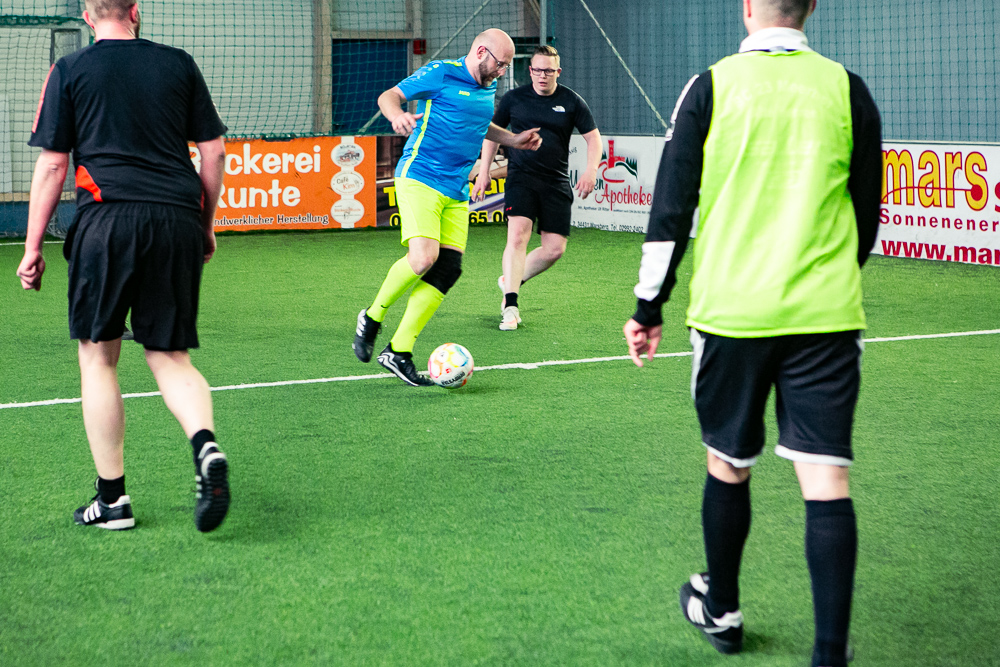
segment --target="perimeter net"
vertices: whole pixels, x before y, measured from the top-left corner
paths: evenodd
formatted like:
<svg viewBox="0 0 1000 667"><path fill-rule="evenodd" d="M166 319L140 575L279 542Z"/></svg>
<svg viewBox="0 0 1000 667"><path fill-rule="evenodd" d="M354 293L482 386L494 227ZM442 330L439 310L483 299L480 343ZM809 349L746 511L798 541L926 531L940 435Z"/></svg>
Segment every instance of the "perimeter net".
<svg viewBox="0 0 1000 667"><path fill-rule="evenodd" d="M719 59L736 51L745 34L737 3L664 1L540 0L142 0L143 37L189 50L198 62L232 137L277 138L316 135L391 134L388 124L377 114L376 97L432 58L461 58L477 32L499 26L513 36L519 51L512 70L500 80L501 91L528 82L527 63L543 29L562 55L563 82L587 99L603 134L662 135L683 83ZM806 28L813 47L864 77L882 111L886 139L991 142L1000 136L1000 113L996 104L997 42L993 33L1000 11L995 3L841 2L822 0ZM0 90L0 235L23 234L26 217L26 203L36 151L26 147L41 88L50 65L61 56L90 43L90 33L81 20L83 0L0 0L0 67L4 73ZM379 151L380 171L392 169L398 147L387 139ZM60 227L71 203L60 214Z"/></svg>

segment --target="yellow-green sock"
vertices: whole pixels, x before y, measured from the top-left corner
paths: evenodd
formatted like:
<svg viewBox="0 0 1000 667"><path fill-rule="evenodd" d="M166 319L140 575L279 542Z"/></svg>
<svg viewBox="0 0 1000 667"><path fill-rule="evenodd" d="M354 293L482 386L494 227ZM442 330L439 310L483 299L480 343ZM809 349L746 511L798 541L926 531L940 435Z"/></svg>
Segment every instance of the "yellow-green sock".
<svg viewBox="0 0 1000 667"><path fill-rule="evenodd" d="M412 352L417 337L439 307L444 297L443 293L428 283L421 281L414 288L409 298L405 312L395 334L391 340L392 349L397 352Z"/></svg>
<svg viewBox="0 0 1000 667"><path fill-rule="evenodd" d="M406 292L421 277L414 272L405 256L392 265L373 303L367 310L367 315L372 319L381 323L385 318L388 308Z"/></svg>

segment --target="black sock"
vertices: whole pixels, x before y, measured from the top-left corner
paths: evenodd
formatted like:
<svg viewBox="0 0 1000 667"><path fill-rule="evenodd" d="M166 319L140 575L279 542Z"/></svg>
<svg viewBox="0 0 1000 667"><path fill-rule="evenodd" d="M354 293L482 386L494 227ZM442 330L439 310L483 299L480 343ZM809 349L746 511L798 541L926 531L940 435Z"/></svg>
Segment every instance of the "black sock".
<svg viewBox="0 0 1000 667"><path fill-rule="evenodd" d="M110 480L98 477L97 484L98 493L101 501L108 505L110 505L119 500L120 496L125 495L125 486L124 475L118 478Z"/></svg>
<svg viewBox="0 0 1000 667"><path fill-rule="evenodd" d="M412 352L404 352L396 350L392 347L391 340L388 347L392 353L406 357L412 358Z"/></svg>
<svg viewBox="0 0 1000 667"><path fill-rule="evenodd" d="M851 498L828 501L806 501L806 523L805 550L812 583L816 635L813 659L813 666L846 667L846 652L857 550L857 537L856 520Z"/></svg>
<svg viewBox="0 0 1000 667"><path fill-rule="evenodd" d="M749 479L739 484L728 484L708 474L704 491L702 511L703 530L710 588L708 598L709 613L717 618L728 612L739 610L739 590L738 581L743 548L751 525L751 509Z"/></svg>
<svg viewBox="0 0 1000 667"><path fill-rule="evenodd" d="M518 306L518 293L515 292L505 293L505 307Z"/></svg>
<svg viewBox="0 0 1000 667"><path fill-rule="evenodd" d="M206 429L202 429L194 434L191 439L191 443L193 448L194 458L196 465L197 465L201 451L205 443L210 442L215 442L215 436L213 432Z"/></svg>

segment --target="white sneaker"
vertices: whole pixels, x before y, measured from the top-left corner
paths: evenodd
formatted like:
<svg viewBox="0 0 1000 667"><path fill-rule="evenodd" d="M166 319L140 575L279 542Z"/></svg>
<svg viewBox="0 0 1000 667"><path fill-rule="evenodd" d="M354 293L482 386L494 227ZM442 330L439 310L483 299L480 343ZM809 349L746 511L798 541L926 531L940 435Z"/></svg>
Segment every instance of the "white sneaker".
<svg viewBox="0 0 1000 667"><path fill-rule="evenodd" d="M515 306L510 306L503 309L502 320L499 326L500 330L508 331L517 329L518 325L521 321L518 308Z"/></svg>

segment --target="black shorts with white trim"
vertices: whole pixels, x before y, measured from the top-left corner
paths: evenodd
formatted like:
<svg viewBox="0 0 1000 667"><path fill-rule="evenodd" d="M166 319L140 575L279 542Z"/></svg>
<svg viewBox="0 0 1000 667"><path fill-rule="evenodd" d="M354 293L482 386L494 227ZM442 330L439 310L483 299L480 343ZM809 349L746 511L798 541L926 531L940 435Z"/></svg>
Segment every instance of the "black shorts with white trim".
<svg viewBox="0 0 1000 667"><path fill-rule="evenodd" d="M715 455L737 467L751 467L765 447L764 411L772 385L776 390L776 407L779 436L775 452L784 458L809 463L849 466L853 460L851 440L854 412L860 387L860 363L863 346L859 331L792 335L758 338L734 338L715 335L691 329L691 340L694 347L692 392L702 431L703 444Z"/></svg>

